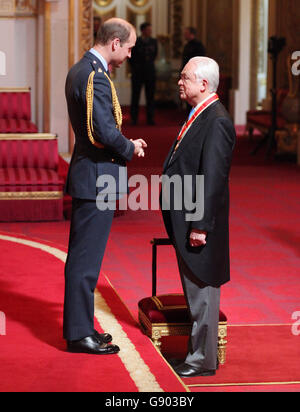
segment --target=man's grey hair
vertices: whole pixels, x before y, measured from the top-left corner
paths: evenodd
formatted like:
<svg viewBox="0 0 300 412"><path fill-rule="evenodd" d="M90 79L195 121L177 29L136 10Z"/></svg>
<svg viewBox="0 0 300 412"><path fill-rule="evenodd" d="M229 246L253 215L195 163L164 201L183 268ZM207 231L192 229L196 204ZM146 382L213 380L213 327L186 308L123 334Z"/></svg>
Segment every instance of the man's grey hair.
<svg viewBox="0 0 300 412"><path fill-rule="evenodd" d="M218 63L214 60L210 58L206 57L196 57L189 60L195 64L196 68L194 73L198 81L206 80L208 83L208 87L210 92L217 92L219 86L220 76L220 71Z"/></svg>

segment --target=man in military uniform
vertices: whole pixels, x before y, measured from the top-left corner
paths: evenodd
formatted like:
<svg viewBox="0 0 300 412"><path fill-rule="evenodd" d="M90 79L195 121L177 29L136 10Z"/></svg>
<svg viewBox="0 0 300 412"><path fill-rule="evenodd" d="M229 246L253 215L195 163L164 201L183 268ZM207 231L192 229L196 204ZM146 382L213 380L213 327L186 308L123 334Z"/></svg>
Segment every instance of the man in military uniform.
<svg viewBox="0 0 300 412"><path fill-rule="evenodd" d="M116 198L127 191L127 180L124 188L119 181L120 169L126 170L126 162L131 160L134 154L143 158L146 144L142 139L131 141L121 134L122 114L115 88L110 78L108 66L119 67L129 57L136 41L136 32L132 25L121 19L113 18L101 25L96 40L95 46L76 64L71 68L66 81L66 96L69 115L75 135L75 145L67 180L66 191L73 199L68 257L65 268L64 337L67 341L68 351L74 353L113 354L119 352L119 346L110 344L112 336L107 333L99 334L94 328L94 293L114 214L112 208L99 207L99 194L103 188L99 187L98 178L107 175L114 178L116 183L116 192L110 194ZM107 199L102 200L102 207Z"/></svg>
<svg viewBox="0 0 300 412"><path fill-rule="evenodd" d="M147 122L150 126L154 124L154 119L155 103L154 99L155 95L156 79L155 60L157 56L158 48L156 39L152 38L152 27L150 23L143 23L140 28L142 33L140 37L138 37L136 44L132 52L132 56L130 60L131 67L132 81L131 119L133 124L137 124L139 112L139 104L140 96L143 85L145 85L145 89L147 110Z"/></svg>

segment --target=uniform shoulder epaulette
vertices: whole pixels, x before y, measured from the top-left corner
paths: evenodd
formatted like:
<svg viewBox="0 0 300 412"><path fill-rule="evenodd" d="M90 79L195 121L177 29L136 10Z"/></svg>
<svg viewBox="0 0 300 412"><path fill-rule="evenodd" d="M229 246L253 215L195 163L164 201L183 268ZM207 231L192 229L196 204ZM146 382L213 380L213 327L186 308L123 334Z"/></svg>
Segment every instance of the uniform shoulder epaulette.
<svg viewBox="0 0 300 412"><path fill-rule="evenodd" d="M94 131L93 122L93 110L94 88L94 81L95 71L92 71L89 76L88 81L86 92L87 112L87 128L88 136L90 141L95 147L100 148L104 148L104 146L100 143L95 140L93 135Z"/></svg>
<svg viewBox="0 0 300 412"><path fill-rule="evenodd" d="M93 136L94 132L93 121L93 111L94 89L94 78L97 72L93 71L89 74L88 82L86 91L87 111L87 126L88 136L91 143L98 148L104 148L104 146L96 141ZM116 90L114 84L106 72L105 73L100 67L98 70L99 73L104 73L110 84L112 95L112 102L116 127L121 131L123 117L121 107L118 98Z"/></svg>

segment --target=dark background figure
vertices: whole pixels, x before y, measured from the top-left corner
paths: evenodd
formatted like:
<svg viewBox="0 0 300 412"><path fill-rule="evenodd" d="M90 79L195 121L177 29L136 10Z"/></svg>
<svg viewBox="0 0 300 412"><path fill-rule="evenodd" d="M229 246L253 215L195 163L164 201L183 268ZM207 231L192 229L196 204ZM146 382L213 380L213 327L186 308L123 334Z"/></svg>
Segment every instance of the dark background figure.
<svg viewBox="0 0 300 412"><path fill-rule="evenodd" d="M136 45L132 51L132 56L130 60L131 67L132 81L131 117L132 124L137 125L139 113L139 106L140 96L143 85L145 86L147 113L147 122L150 126L154 124L155 99L156 73L155 66L155 60L157 56L158 50L157 40L151 37L152 35L152 25L149 23L143 23L140 27L141 35L137 40Z"/></svg>
<svg viewBox="0 0 300 412"><path fill-rule="evenodd" d="M102 20L100 16L94 16L93 33L94 31L94 44L96 41L97 35L99 30L102 23Z"/></svg>
<svg viewBox="0 0 300 412"><path fill-rule="evenodd" d="M184 38L187 42L183 50L182 59L182 67L181 72L183 69L192 58L197 57L205 56L206 54L206 49L202 42L201 41L197 39L197 32L196 28L192 27L187 27L184 31ZM186 111L187 116L188 116L192 108L188 103L185 103Z"/></svg>
<svg viewBox="0 0 300 412"><path fill-rule="evenodd" d="M182 70L190 60L194 57L199 57L204 56L206 55L206 51L205 47L200 40L197 39L197 30L193 27L187 27L184 31L184 37L187 42L184 48L182 58Z"/></svg>

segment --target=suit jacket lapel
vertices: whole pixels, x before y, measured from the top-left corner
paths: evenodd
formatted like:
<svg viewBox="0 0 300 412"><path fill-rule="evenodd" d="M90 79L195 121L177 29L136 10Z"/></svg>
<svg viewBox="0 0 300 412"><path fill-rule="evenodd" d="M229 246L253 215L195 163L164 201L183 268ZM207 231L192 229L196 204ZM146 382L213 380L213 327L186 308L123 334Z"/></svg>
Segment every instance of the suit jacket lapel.
<svg viewBox="0 0 300 412"><path fill-rule="evenodd" d="M170 160L172 156L174 150L177 143L177 139L172 147L168 156L164 164L164 170L171 166L180 156L184 151L185 147L191 142L191 140L201 133L201 130L206 122L210 112L219 104L218 100L209 107L201 114L199 116L195 121L184 137L178 148L171 161Z"/></svg>
<svg viewBox="0 0 300 412"><path fill-rule="evenodd" d="M173 145L167 158L164 165L164 170L165 170L173 164L178 158L184 150L184 149L195 136L199 133L199 128L200 130L204 121L202 114L195 121L185 135L176 152L174 156L173 153L177 143L177 138ZM173 154L173 156L173 157L171 161L170 160Z"/></svg>

